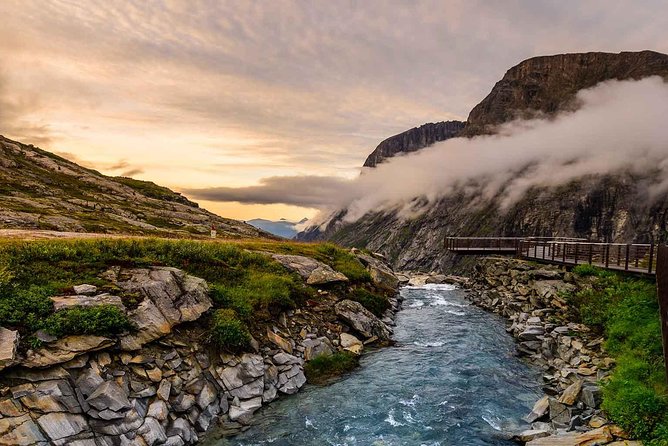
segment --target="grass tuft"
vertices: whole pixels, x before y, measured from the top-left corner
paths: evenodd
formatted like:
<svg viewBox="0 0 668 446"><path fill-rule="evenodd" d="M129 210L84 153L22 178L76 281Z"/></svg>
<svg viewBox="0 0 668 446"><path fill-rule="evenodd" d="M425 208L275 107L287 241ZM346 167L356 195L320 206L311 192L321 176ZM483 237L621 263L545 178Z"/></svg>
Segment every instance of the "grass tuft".
<svg viewBox="0 0 668 446"><path fill-rule="evenodd" d="M304 367L305 374L309 382L316 384L322 384L333 378L344 374L356 368L359 364L359 360L357 356L350 352L345 351L341 351L330 355L320 355L307 362Z"/></svg>

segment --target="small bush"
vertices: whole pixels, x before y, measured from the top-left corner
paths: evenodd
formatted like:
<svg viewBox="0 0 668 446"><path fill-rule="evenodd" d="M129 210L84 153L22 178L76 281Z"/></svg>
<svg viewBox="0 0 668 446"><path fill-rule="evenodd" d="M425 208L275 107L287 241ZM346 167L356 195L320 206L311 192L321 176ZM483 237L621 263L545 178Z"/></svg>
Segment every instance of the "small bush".
<svg viewBox="0 0 668 446"><path fill-rule="evenodd" d="M581 277L595 276L599 276L603 270L603 269L594 266L589 264L582 264L575 266L572 270L573 273Z"/></svg>
<svg viewBox="0 0 668 446"><path fill-rule="evenodd" d="M237 316L234 310L228 309L221 309L214 313L209 332L210 341L218 348L224 350L234 353L240 352L249 348L251 341L251 336L246 326Z"/></svg>
<svg viewBox="0 0 668 446"><path fill-rule="evenodd" d="M25 290L12 290L3 294L0 298L0 326L17 329L24 331L34 331L40 328L45 318L52 314L53 310L53 303L48 297L53 294L51 289L47 287L32 286Z"/></svg>
<svg viewBox="0 0 668 446"><path fill-rule="evenodd" d="M92 307L75 307L68 309L59 311L47 317L41 325L44 330L57 337L76 334L106 336L116 335L130 330L132 326L128 318L122 310L115 306L111 305L101 305Z"/></svg>
<svg viewBox="0 0 668 446"><path fill-rule="evenodd" d="M350 299L360 303L363 306L372 313L378 317L382 317L382 315L390 306L388 299L384 296L373 293L361 288L356 288L349 296Z"/></svg>
<svg viewBox="0 0 668 446"><path fill-rule="evenodd" d="M305 364L304 369L308 381L316 384L325 382L334 377L339 376L352 370L360 364L357 356L350 352L345 351L337 352L332 355L321 355L314 358Z"/></svg>
<svg viewBox="0 0 668 446"><path fill-rule="evenodd" d="M369 282L371 279L370 274L357 258L355 255L332 244L319 244L317 249L319 253L325 257L325 262L329 264L334 269L342 273L352 282Z"/></svg>

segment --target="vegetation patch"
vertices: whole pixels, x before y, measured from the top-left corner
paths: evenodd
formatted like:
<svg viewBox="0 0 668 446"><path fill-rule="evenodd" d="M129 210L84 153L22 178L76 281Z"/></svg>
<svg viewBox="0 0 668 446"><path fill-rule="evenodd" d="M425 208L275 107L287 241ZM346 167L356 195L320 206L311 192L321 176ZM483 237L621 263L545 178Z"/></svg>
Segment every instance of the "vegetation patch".
<svg viewBox="0 0 668 446"><path fill-rule="evenodd" d="M343 273L358 285L363 286L370 278L364 266L346 250L330 244L310 244L261 240L221 241L116 238L108 239L43 240L26 242L14 240L0 241L0 325L20 331L25 339L37 330L47 328L56 336L71 334L114 334L126 328L125 320L110 312L91 314L90 325L79 319L85 317L84 310L66 314L54 313L50 296L72 294L72 286L83 283L97 285L100 289L120 296L129 308L135 307L141 299L137 296L126 296L99 275L112 266L132 267L167 266L179 268L209 282L214 308L232 310L234 316L221 319L220 326L215 326L216 318L212 318L210 339L223 348L235 349L238 342L224 341L228 326L240 325L239 330L248 332L248 327L270 320L282 311L300 306L308 299L317 299L316 290L304 284L301 278L288 270L263 252L273 252L309 256L326 263ZM365 295L359 298L366 299L373 306L374 297Z"/></svg>
<svg viewBox="0 0 668 446"><path fill-rule="evenodd" d="M231 309L219 309L214 313L209 331L209 335L211 343L220 349L234 353L241 352L249 348L251 341L251 336L246 326L237 316L236 312Z"/></svg>
<svg viewBox="0 0 668 446"><path fill-rule="evenodd" d="M41 325L46 332L57 337L76 334L106 336L115 335L131 330L132 326L128 318L124 312L116 306L110 305L102 305L93 307L75 307L68 309L59 311L47 317Z"/></svg>
<svg viewBox="0 0 668 446"><path fill-rule="evenodd" d="M349 298L359 303L372 313L378 317L382 317L383 313L390 308L389 300L384 296L379 294L373 293L363 288L356 288L353 292L348 295Z"/></svg>
<svg viewBox="0 0 668 446"><path fill-rule="evenodd" d="M602 406L612 420L636 438L640 439L653 446L668 445L668 391L663 360L660 320L655 284L652 280L633 278L586 265L581 265L572 270L577 275L590 278L590 285L570 296L569 301L581 321L606 336L606 351L613 356L617 364L610 379L604 383L604 398Z"/></svg>
<svg viewBox="0 0 668 446"><path fill-rule="evenodd" d="M340 376L354 369L360 364L357 356L350 352L345 351L341 351L330 355L320 355L307 362L304 367L304 371L308 381L315 384L320 384L325 383L335 377Z"/></svg>

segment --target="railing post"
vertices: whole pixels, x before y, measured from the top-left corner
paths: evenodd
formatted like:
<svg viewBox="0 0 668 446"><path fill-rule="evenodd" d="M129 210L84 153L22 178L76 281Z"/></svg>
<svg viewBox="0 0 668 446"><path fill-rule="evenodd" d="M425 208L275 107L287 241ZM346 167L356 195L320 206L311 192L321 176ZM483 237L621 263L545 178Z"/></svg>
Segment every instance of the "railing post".
<svg viewBox="0 0 668 446"><path fill-rule="evenodd" d="M578 263L579 245L579 243L575 243L575 260L574 262L576 266Z"/></svg>
<svg viewBox="0 0 668 446"><path fill-rule="evenodd" d="M618 245L617 262L617 266L620 266L621 258L621 245Z"/></svg>
<svg viewBox="0 0 668 446"><path fill-rule="evenodd" d="M593 245L591 244L589 244L589 248L588 261L589 264L592 264L593 258Z"/></svg>
<svg viewBox="0 0 668 446"><path fill-rule="evenodd" d="M630 248L630 244L626 244L625 261L625 271L628 271L629 264Z"/></svg>
<svg viewBox="0 0 668 446"><path fill-rule="evenodd" d="M556 243L552 242L550 245L551 257L552 261L554 262L555 257L555 253Z"/></svg>
<svg viewBox="0 0 668 446"><path fill-rule="evenodd" d="M659 245L657 255L657 265L656 269L657 277L657 295L659 303L660 314L662 333L662 338L664 358L664 365L667 371L667 381L668 379L668 246L664 245Z"/></svg>
<svg viewBox="0 0 668 446"><path fill-rule="evenodd" d="M649 262L648 269L648 273L651 274L652 272L652 266L654 254L654 243L650 244Z"/></svg>
<svg viewBox="0 0 668 446"><path fill-rule="evenodd" d="M562 263L565 264L566 262L566 258L567 244L565 241L562 245L563 253L562 252L563 256Z"/></svg>
<svg viewBox="0 0 668 446"><path fill-rule="evenodd" d="M605 267L608 268L609 266L609 259L610 245L608 244L606 245L605 246Z"/></svg>

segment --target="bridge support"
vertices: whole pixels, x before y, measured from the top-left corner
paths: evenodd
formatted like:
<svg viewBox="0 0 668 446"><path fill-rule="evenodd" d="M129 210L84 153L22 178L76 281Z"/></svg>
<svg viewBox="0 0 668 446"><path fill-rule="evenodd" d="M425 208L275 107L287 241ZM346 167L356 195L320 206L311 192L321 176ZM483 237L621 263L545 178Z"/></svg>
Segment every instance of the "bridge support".
<svg viewBox="0 0 668 446"><path fill-rule="evenodd" d="M668 381L668 246L659 244L658 249L656 273L657 281L657 293L659 305L661 321L662 334L664 358L664 364L666 367Z"/></svg>

